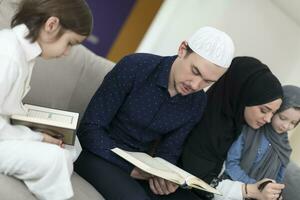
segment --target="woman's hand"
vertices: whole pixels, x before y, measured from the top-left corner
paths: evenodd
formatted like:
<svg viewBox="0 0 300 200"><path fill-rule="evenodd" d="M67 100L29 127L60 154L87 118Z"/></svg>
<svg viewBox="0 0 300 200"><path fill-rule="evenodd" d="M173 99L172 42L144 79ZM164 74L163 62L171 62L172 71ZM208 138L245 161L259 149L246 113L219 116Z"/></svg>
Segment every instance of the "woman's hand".
<svg viewBox="0 0 300 200"><path fill-rule="evenodd" d="M64 148L64 146L63 141L55 138L45 133L42 133L43 137L42 143L43 142L49 143L51 144L55 144L63 148Z"/></svg>
<svg viewBox="0 0 300 200"><path fill-rule="evenodd" d="M270 183L265 186L265 188L261 191L263 198L263 200L277 200L281 193L282 189L284 189L284 184L274 183Z"/></svg>
<svg viewBox="0 0 300 200"><path fill-rule="evenodd" d="M276 183L273 179L272 182L267 184L260 193L260 198L257 199L264 200L277 200L279 196L280 198L281 199L283 198L281 197L280 196L281 192L284 188L285 187L284 184L282 184ZM255 184L257 187L264 182L269 180L271 179L263 179Z"/></svg>

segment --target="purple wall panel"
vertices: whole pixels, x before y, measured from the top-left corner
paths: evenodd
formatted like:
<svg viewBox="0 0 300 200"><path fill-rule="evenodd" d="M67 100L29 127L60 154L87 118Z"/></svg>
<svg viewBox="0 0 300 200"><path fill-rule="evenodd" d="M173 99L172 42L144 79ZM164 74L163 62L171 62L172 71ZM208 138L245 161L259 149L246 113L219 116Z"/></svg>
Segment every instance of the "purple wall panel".
<svg viewBox="0 0 300 200"><path fill-rule="evenodd" d="M94 19L94 27L92 35L89 39L84 42L84 45L97 54L106 57L111 47L129 14L130 14L132 8L136 0L87 0L87 4L88 3L92 11Z"/></svg>

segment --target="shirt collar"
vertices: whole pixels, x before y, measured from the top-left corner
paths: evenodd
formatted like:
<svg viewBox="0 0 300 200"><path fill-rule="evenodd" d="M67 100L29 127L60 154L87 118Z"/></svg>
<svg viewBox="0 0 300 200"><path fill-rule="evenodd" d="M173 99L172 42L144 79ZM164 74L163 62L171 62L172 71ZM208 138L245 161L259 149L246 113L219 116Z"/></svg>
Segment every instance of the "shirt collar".
<svg viewBox="0 0 300 200"><path fill-rule="evenodd" d="M165 57L160 64L160 69L157 80L157 85L158 85L167 89L168 87L169 80L171 68L173 63L177 57L178 56L173 56L169 57Z"/></svg>
<svg viewBox="0 0 300 200"><path fill-rule="evenodd" d="M29 31L29 30L25 24L21 24L16 26L12 29L16 36L24 51L26 58L28 62L34 59L40 55L42 51L40 45L36 42L31 43L31 41L25 37L28 35Z"/></svg>

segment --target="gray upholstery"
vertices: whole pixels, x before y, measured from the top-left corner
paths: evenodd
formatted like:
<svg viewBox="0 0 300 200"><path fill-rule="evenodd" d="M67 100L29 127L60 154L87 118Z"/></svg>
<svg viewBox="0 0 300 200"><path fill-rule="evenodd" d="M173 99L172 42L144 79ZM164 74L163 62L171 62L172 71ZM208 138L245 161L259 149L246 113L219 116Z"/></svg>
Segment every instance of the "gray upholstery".
<svg viewBox="0 0 300 200"><path fill-rule="evenodd" d="M30 193L24 183L14 178L0 174L0 183L1 187L0 192L0 199L3 200L37 200L34 195ZM104 198L88 183L85 180L75 173L72 176L72 182L75 196L70 200L104 200Z"/></svg>
<svg viewBox="0 0 300 200"><path fill-rule="evenodd" d="M287 167L287 171L284 180L284 184L285 182L286 187L283 193L283 199L286 200L299 200L300 198L300 196L298 192L300 192L300 167L295 163L294 162L290 162Z"/></svg>
<svg viewBox="0 0 300 200"><path fill-rule="evenodd" d="M39 59L35 67L34 68L31 83L31 90L24 100L25 103L29 102L33 104L79 112L81 117L87 105L87 104L96 90L98 88L107 72L111 70L113 63L92 53L92 52L80 45L73 48L69 56L60 59L48 60Z"/></svg>

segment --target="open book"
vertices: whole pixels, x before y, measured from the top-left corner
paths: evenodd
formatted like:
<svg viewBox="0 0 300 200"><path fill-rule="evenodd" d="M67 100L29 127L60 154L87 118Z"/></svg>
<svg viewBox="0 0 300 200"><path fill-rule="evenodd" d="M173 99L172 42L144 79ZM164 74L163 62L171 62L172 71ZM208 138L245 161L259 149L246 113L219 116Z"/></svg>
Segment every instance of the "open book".
<svg viewBox="0 0 300 200"><path fill-rule="evenodd" d="M24 115L12 115L10 121L11 119L11 124L18 125L23 125L28 127L36 131L46 133L58 139L62 139L64 143L70 145L74 145L76 135L75 132L77 126L79 115L78 113L48 108L26 104L25 105L24 105L27 110L27 113Z"/></svg>
<svg viewBox="0 0 300 200"><path fill-rule="evenodd" d="M113 148L112 151L121 157L142 170L146 172L162 178L168 180L177 184L183 187L190 187L206 191L212 193L222 195L219 191L209 185L202 180L191 174L178 167L163 159L158 157L152 157L146 153L138 152L131 152L123 150L119 148Z"/></svg>

